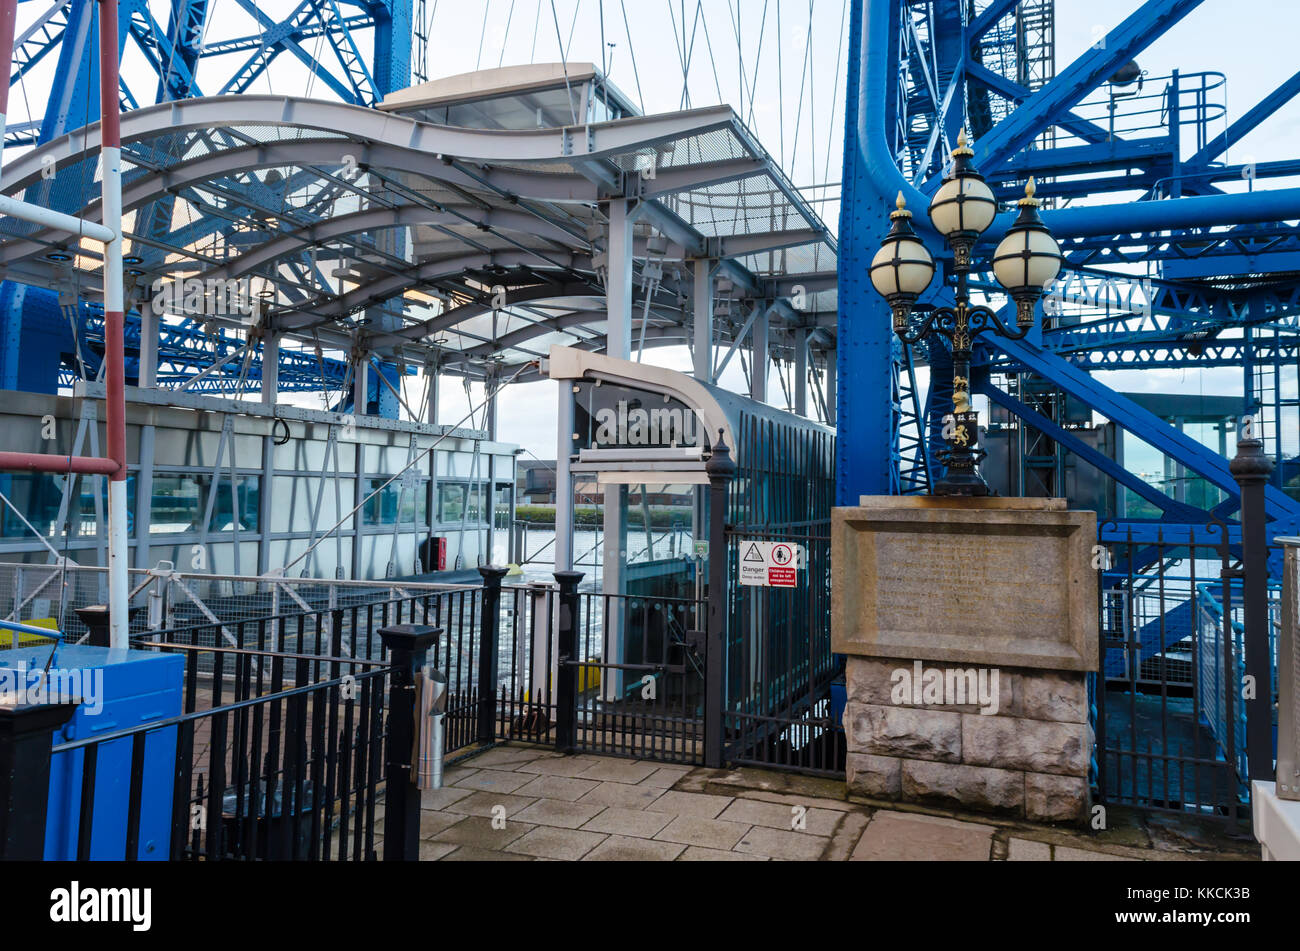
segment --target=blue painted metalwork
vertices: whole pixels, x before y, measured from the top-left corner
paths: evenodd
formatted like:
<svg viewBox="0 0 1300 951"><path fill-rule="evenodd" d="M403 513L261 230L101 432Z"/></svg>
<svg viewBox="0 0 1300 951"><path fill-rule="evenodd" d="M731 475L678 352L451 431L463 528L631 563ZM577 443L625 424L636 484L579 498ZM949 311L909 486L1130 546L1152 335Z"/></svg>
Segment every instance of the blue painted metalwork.
<svg viewBox="0 0 1300 951"><path fill-rule="evenodd" d="M1065 279L1083 286L1112 279L1128 290L1085 299L1087 314L1045 321L1041 341L1002 341L978 353L974 373L980 391L1075 456L1158 507L1164 528L1204 522L1210 514L1175 500L997 385L989 374L1033 373L1216 488L1228 498L1215 514L1225 517L1236 509L1237 489L1223 457L1092 378L1092 370L1238 366L1248 382L1241 409L1261 416L1279 467L1267 504L1278 532L1300 524L1300 503L1279 489L1300 467L1284 455L1280 428L1297 401L1280 396L1281 371L1300 360L1300 227L1300 189L1258 187L1259 182L1300 172L1295 159L1246 165L1219 162L1223 153L1300 92L1298 73L1222 129L1227 78L1217 72L1176 72L1128 89L1110 83L1116 73L1205 0L1146 0L1094 47L1052 75L1030 76L1024 35L1025 17L1044 13L1042 0L977 0L972 4L932 0L853 0L840 243L840 401L837 502L850 505L861 494L906 490L900 473L916 468L881 429L881 405L888 406L895 429L909 414L892 396L907 393L905 362L885 344L890 333L885 309L862 279L897 192L919 213L940 182L944 157L963 121L975 138L976 161L1000 199L1017 197L1030 173L1039 179L1038 195L1053 200L1093 198L1094 202L1045 209L1044 218L1060 240L1066 257ZM933 387L925 402L932 443L948 401ZM935 257L942 259L943 245L920 213L914 220ZM1143 193L1143 200L1105 203L1094 199L1119 191ZM1147 265L1152 278L1135 294L1133 265ZM1251 191L1223 193L1217 184L1251 178ZM934 288L928 301L939 306L952 298L947 288ZM947 353L915 354L938 370ZM1010 223L1005 212L988 232L999 236ZM898 460L899 472L880 472L880 460Z"/></svg>
<svg viewBox="0 0 1300 951"><path fill-rule="evenodd" d="M170 0L165 28L154 16L147 0L120 0L120 52L130 44L150 68L148 89L135 72L122 80L123 108L202 95L200 72L207 92L235 93L249 89L283 52L297 58L335 97L368 106L411 82L412 0L301 0L284 19L274 19L251 0ZM52 391L98 369L101 334L99 308L82 302L74 308L62 307L55 292L6 282L0 285L0 386L38 392ZM57 56L55 76L41 121L7 126L6 145L39 145L98 119L97 4L92 0L69 0L45 10L15 43L10 80L15 89L41 63ZM155 268L170 247L185 247L229 226L229 222L258 208L283 209L283 194L294 182L282 182L278 188L245 178L229 181L231 204L188 224L174 225L175 194L138 210L133 232L151 241L139 250L145 268ZM160 386L176 385L210 367L223 351L208 332L189 321L160 328L158 375ZM283 391L338 390L346 382L346 362L281 348L278 384ZM76 171L64 169L56 178L28 190L27 200L74 212L95 189L93 163ZM191 388L196 392L255 392L261 387L260 349L241 384L237 367L212 373ZM205 43L205 26L224 9L241 8L262 27L255 35ZM139 315L127 316L127 378L136 377L139 348ZM396 415L395 401L383 387L370 400L382 414ZM211 204L191 188L178 194L201 209ZM395 382L398 368L385 364L380 372ZM136 174L149 174L146 161Z"/></svg>

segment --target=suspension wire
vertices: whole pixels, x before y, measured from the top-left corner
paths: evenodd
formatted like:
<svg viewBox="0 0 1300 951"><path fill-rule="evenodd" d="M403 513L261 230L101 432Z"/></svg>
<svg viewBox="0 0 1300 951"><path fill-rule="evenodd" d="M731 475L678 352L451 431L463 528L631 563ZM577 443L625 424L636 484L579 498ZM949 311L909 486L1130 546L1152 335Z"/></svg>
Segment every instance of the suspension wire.
<svg viewBox="0 0 1300 951"><path fill-rule="evenodd" d="M0 502L8 506L28 530L57 558L61 557L59 551L52 546L49 542L28 520L21 511L8 497L4 492L0 490ZM71 468L67 473L71 476Z"/></svg>
<svg viewBox="0 0 1300 951"><path fill-rule="evenodd" d="M737 42L738 54L741 60L741 87L740 113L743 120L752 125L754 113L754 105L758 82L758 76L765 33L766 16L770 0L765 0L760 21L760 32L758 38L752 80L747 81L749 90L747 108L748 119L745 119L746 111L745 91L746 79L743 67L743 48L740 24L740 9L738 3L732 20ZM732 0L728 0L730 10Z"/></svg>
<svg viewBox="0 0 1300 951"><path fill-rule="evenodd" d="M811 29L811 20L808 35L805 40L804 59L801 74L800 88L794 133L791 149L791 174L793 174L793 169L797 162L797 144L801 121L804 97L804 92L807 82L807 76L809 69L809 64ZM813 0L810 0L810 12L811 8Z"/></svg>
<svg viewBox="0 0 1300 951"><path fill-rule="evenodd" d="M810 60L808 68L810 124L809 142L810 150L810 177L815 177L816 162L815 107L815 70ZM813 7L816 0L809 0L808 34L806 47L810 54L812 44L814 20L813 15Z"/></svg>
<svg viewBox="0 0 1300 951"><path fill-rule="evenodd" d="M682 30L682 36L678 36L677 18L672 5L672 0L665 0L670 16L670 21L672 25L672 33L678 55L679 65L683 71L683 90L682 95L679 99L679 103L685 99L686 91L685 85L686 79L686 67L684 57L685 30ZM683 10L683 22L684 20L684 8Z"/></svg>
<svg viewBox="0 0 1300 951"><path fill-rule="evenodd" d="M501 52L498 64L498 68L502 66L508 42L509 32L515 6L515 0L511 0L510 6L508 12L507 21L503 36Z"/></svg>
<svg viewBox="0 0 1300 951"><path fill-rule="evenodd" d="M480 32L480 41L477 54L475 67L476 71L480 68L483 48L486 32L486 28L491 7L491 0L485 0L484 14L483 21Z"/></svg>
<svg viewBox="0 0 1300 951"><path fill-rule="evenodd" d="M438 0L434 0L433 6L425 26L425 41L422 53L424 58L422 65L422 71L427 80L428 74L428 61L429 48L428 39L432 34L432 28L438 5Z"/></svg>
<svg viewBox="0 0 1300 951"><path fill-rule="evenodd" d="M636 61L634 44L630 32L625 4L624 0L620 0L620 5L625 26L625 31L627 35L629 51L631 55L632 64L637 93L640 104L641 113L645 115L645 105L640 83L639 78L639 72Z"/></svg>
<svg viewBox="0 0 1300 951"><path fill-rule="evenodd" d="M839 82L844 49L847 42L847 35L844 29L847 12L847 0L842 0L842 9L840 35L842 39L837 52L836 67L834 81L827 142L832 142L837 113L836 106L838 99ZM826 159L822 178L824 182L828 182L831 156L831 149L828 144L826 152Z"/></svg>
<svg viewBox="0 0 1300 951"><path fill-rule="evenodd" d="M565 45L564 53L566 60L571 50L571 46L579 12L580 12L582 0L577 0L574 11L573 17L571 21L570 32Z"/></svg>
<svg viewBox="0 0 1300 951"><path fill-rule="evenodd" d="M778 73L778 91L784 91L783 76L783 43L779 40L783 35L781 24L781 0L776 0ZM784 170L785 164L784 131L784 94L778 95L780 158L780 165Z"/></svg>
<svg viewBox="0 0 1300 951"><path fill-rule="evenodd" d="M469 412L446 433L437 437L429 447L423 450L357 503L350 511L345 514L327 531L300 554L285 565L282 570L285 574L295 565L311 554L325 539L335 534L341 526L360 511L367 503L395 481L406 471L420 461L424 456L432 454L438 445L468 420L472 422L476 409L483 408L486 414L487 398L477 408L471 405ZM521 365L512 375L497 387L508 385L526 370L537 365L536 361L530 361Z"/></svg>
<svg viewBox="0 0 1300 951"><path fill-rule="evenodd" d="M534 29L532 43L530 49L530 53L529 62L535 61L535 52L539 29L540 15L542 0L538 0L535 15Z"/></svg>
<svg viewBox="0 0 1300 951"><path fill-rule="evenodd" d="M551 0L550 4L557 37L557 45L561 54L562 68L564 76L566 89L566 96L570 109L573 124L577 125L578 121L574 104L572 90L567 69L567 57L558 22L558 16L555 6L555 0Z"/></svg>
<svg viewBox="0 0 1300 951"><path fill-rule="evenodd" d="M697 12L698 20L702 24L713 75L719 103L726 103L720 87L720 82L717 71L716 59L711 47L711 38L707 26L707 18L703 13L701 6L697 2ZM694 28L691 43L692 50L694 43Z"/></svg>
<svg viewBox="0 0 1300 951"><path fill-rule="evenodd" d="M746 84L745 79L744 56L743 43L741 31L741 11L733 5L733 0L728 0L728 9L736 38L737 48L738 104L740 113L743 117L744 109Z"/></svg>

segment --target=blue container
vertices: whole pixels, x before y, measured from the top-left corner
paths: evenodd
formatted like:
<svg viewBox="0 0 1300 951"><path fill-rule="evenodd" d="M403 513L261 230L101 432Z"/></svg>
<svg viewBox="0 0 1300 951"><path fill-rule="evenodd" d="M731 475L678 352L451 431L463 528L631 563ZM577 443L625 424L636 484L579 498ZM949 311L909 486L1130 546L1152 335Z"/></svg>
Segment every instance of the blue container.
<svg viewBox="0 0 1300 951"><path fill-rule="evenodd" d="M182 714L183 655L79 646L63 646L58 648L50 670L56 674L76 673L82 678L84 702L55 738L55 745L119 731ZM132 743L129 737L99 745L95 775L94 802L89 855L92 860L121 860L125 857ZM166 861L169 855L177 728L172 726L146 735L141 799L138 859ZM45 854L46 860L75 860L77 856L84 748L55 754L51 763ZM43 669L50 657L50 646L0 652L0 668Z"/></svg>
<svg viewBox="0 0 1300 951"><path fill-rule="evenodd" d="M847 693L845 675L841 674L831 682L830 689L831 721L839 728L843 728L842 722L847 700Z"/></svg>

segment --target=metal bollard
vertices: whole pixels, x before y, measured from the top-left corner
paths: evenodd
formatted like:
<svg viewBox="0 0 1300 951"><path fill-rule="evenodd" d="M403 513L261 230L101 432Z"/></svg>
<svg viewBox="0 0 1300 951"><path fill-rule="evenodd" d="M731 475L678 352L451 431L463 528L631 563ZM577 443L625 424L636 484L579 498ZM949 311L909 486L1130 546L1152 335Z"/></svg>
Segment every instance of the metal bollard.
<svg viewBox="0 0 1300 951"><path fill-rule="evenodd" d="M421 790L441 789L443 777L444 733L448 681L445 675L428 664L421 669L419 708L425 715L419 735L418 776L418 785Z"/></svg>

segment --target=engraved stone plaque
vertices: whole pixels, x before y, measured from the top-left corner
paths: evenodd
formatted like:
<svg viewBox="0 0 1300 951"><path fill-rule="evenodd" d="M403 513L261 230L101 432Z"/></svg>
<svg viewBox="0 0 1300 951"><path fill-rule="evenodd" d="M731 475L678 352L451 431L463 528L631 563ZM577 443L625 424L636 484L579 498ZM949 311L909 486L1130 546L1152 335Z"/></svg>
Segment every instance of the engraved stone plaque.
<svg viewBox="0 0 1300 951"><path fill-rule="evenodd" d="M1097 669L1097 580L1091 557L1096 538L1095 513L1065 510L1057 499L936 500L932 498L864 498L860 506L834 509L832 533L832 650L853 655L959 662L965 664L1085 671Z"/></svg>

